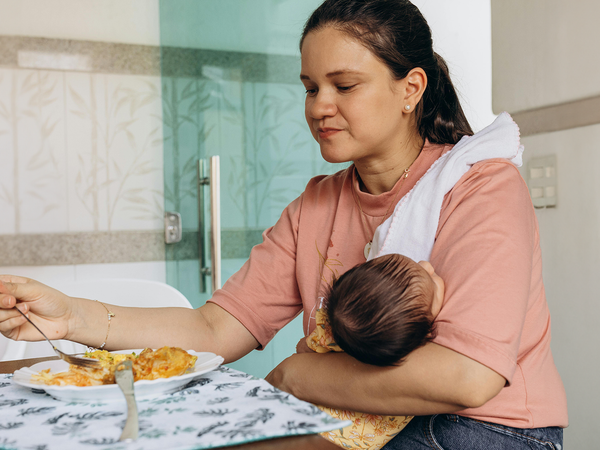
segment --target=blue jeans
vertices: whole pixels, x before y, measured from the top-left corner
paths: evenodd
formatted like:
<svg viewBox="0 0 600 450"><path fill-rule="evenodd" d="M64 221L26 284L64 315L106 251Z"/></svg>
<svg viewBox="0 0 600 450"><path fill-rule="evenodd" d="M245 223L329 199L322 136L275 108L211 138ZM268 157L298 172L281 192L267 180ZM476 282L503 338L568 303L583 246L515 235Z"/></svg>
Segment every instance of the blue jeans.
<svg viewBox="0 0 600 450"><path fill-rule="evenodd" d="M563 436L562 428L554 427L526 429L514 428L464 417L453 414L443 414L439 415L415 417L400 433L385 446L383 450L528 450L562 450Z"/></svg>

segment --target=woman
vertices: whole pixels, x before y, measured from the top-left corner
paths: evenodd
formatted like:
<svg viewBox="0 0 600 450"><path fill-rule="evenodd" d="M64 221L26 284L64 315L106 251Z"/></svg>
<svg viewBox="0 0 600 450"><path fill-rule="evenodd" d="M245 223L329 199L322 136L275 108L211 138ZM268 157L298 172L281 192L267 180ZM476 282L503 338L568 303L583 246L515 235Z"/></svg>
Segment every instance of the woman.
<svg viewBox="0 0 600 450"><path fill-rule="evenodd" d="M131 348L173 345L218 353L229 362L267 344L277 331L301 311L311 332L310 314L325 286L335 277L366 259L375 230L438 158L471 131L442 59L433 52L430 29L418 9L407 0L328 0L308 19L301 42L302 64L301 79L306 88L306 119L326 161L332 162L353 161L352 167L331 176L312 179L303 194L286 208L277 224L264 233L264 242L253 249L250 259L207 304L192 312L178 308L130 310L83 299L73 299L29 279L6 276L0 278L0 331L10 339L38 340L39 336L12 307L28 313L51 337L111 348ZM305 400L334 407L380 414L417 416L386 448L502 449L560 448L567 419L564 391L550 352L549 316L541 279L541 260L537 224L527 189L516 168L506 160L490 160L474 165L445 197L430 262L447 285L444 305L438 317L436 339L410 354L401 366L383 368L360 363L344 353L315 354L299 343L299 352L282 362L267 378L272 384ZM107 308L113 313L107 335Z"/></svg>

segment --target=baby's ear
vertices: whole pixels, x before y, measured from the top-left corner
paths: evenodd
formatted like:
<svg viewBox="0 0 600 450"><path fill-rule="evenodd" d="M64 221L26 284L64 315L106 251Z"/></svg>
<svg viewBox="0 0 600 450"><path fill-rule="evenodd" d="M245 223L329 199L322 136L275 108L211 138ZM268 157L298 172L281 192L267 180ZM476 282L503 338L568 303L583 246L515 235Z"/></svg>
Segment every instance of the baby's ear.
<svg viewBox="0 0 600 450"><path fill-rule="evenodd" d="M422 267L431 275L435 272L433 267L430 262L426 261L419 261L418 264Z"/></svg>
<svg viewBox="0 0 600 450"><path fill-rule="evenodd" d="M436 276L436 281L434 281L434 292L432 301L431 306L431 312L434 318L436 318L440 311L443 305L444 298L445 292L445 286L443 280L438 276Z"/></svg>

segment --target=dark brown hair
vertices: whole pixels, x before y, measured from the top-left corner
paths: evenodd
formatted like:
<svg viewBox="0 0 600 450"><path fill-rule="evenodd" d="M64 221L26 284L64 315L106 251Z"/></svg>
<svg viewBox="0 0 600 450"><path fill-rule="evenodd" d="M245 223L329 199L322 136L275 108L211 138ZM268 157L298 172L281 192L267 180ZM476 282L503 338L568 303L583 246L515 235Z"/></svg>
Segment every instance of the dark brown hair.
<svg viewBox="0 0 600 450"><path fill-rule="evenodd" d="M396 80L404 79L413 68L421 67L427 75L428 84L421 100L415 110L415 114L418 131L422 138L438 144L455 144L465 135L473 135L472 130L461 107L459 99L450 77L448 67L443 58L434 52L430 28L418 8L407 0L325 0L313 13L305 25L300 43L301 48L307 33L330 26L342 31L360 42L388 67Z"/></svg>
<svg viewBox="0 0 600 450"><path fill-rule="evenodd" d="M431 303L434 293L433 282L424 269L409 258L396 254L392 254L377 258L352 268L335 281L326 298L326 307L334 340L342 350L362 362L379 366L400 365L408 354L435 337L434 318L431 313Z"/></svg>

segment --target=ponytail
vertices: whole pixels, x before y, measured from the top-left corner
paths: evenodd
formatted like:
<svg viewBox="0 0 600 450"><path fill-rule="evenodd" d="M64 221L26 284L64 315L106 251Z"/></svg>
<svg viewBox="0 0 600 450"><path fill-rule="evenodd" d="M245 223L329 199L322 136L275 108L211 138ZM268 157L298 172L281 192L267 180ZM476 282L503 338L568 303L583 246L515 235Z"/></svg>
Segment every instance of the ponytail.
<svg viewBox="0 0 600 450"><path fill-rule="evenodd" d="M442 144L447 143L456 144L463 136L474 134L461 106L457 93L451 80L447 64L441 56L434 52L435 65L428 75L428 85L416 110L417 126L422 137L427 139L432 143Z"/></svg>
<svg viewBox="0 0 600 450"><path fill-rule="evenodd" d="M428 85L415 111L417 128L421 137L435 144L456 144L463 136L474 134L461 107L459 99L450 77L448 68L443 58L434 52L430 28L418 8L407 0L325 0L313 13L305 25L300 43L300 49L307 33L331 26L346 33L360 42L388 67L396 80L404 79L413 68L420 67L426 72Z"/></svg>

